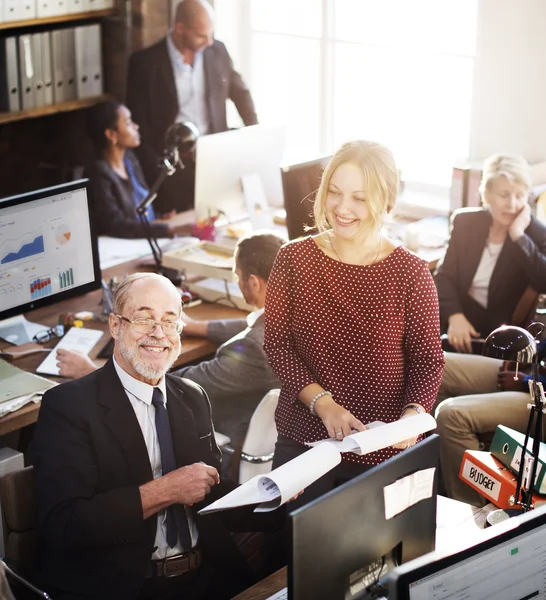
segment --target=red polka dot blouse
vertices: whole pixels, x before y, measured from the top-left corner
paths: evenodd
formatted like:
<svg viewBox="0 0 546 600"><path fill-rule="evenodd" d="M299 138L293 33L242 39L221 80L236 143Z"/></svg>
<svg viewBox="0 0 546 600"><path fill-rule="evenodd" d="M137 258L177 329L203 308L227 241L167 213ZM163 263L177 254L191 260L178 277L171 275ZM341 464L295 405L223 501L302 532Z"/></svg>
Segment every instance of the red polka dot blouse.
<svg viewBox="0 0 546 600"><path fill-rule="evenodd" d="M279 434L301 443L315 441L329 437L320 417L311 415L309 409L297 399L299 392L310 383L318 383L332 394L334 399L365 424L375 420L391 422L399 418L405 404L416 402L431 410L439 388L443 365L443 356L440 340L439 313L436 289L426 262L402 247L398 247L382 261L368 266L345 264L331 258L322 251L310 236L285 245L278 254L268 284L266 302L264 347L272 367L283 384L275 419ZM349 453L344 454L343 459L354 463L377 464L399 452L388 448L362 457Z"/></svg>

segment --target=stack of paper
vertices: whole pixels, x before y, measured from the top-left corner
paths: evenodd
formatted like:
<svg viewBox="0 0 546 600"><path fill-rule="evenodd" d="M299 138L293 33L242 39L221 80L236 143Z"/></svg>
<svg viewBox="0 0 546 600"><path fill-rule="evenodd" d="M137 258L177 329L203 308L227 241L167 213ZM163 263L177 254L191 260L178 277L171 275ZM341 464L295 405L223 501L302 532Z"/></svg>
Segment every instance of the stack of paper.
<svg viewBox="0 0 546 600"><path fill-rule="evenodd" d="M3 360L0 360L0 380L2 384L0 392L0 417L14 411L31 402L36 402L40 401L42 394L48 389L56 385L56 383L28 372L22 370L10 364Z"/></svg>
<svg viewBox="0 0 546 600"><path fill-rule="evenodd" d="M341 453L350 452L361 455L370 453L414 437L436 428L436 422L430 414L421 414L379 426L345 437L343 441L329 439L314 443L310 450L265 475L258 475L198 512L203 514L251 504L260 504L254 512L267 512L277 508L302 491L341 462Z"/></svg>

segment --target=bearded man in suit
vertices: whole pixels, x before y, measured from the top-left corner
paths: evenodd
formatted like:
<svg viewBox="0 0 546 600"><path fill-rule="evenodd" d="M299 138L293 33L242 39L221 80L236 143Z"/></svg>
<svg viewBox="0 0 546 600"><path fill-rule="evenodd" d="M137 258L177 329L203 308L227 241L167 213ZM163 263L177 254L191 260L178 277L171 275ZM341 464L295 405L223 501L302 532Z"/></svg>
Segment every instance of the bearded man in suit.
<svg viewBox="0 0 546 600"><path fill-rule="evenodd" d="M109 319L110 332L115 341L114 355L105 366L85 377L55 387L44 395L34 438L34 458L40 541L39 549L41 584L58 600L82 598L114 600L229 598L242 587L229 575L229 583L211 593L208 584L222 581L222 571L249 578L248 567L220 518L199 517L197 510L206 496L209 501L222 494L219 475L220 453L214 439L209 400L201 387L185 379L166 374L180 353L181 303L179 292L166 278L150 273L129 275L118 287Z"/></svg>

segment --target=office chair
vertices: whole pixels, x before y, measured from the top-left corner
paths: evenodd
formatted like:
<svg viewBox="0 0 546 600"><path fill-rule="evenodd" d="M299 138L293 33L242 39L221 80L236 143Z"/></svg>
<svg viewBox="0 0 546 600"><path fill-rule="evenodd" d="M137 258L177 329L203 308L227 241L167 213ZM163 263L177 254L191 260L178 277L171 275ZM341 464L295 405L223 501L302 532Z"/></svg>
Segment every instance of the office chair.
<svg viewBox="0 0 546 600"><path fill-rule="evenodd" d="M36 587L27 579L33 577L36 553L37 531L37 513L34 486L34 476L33 467L27 467L21 470L9 473L0 478L0 498L4 539L5 555L2 559L10 584L13 584L14 594L18 600L34 600L39 597L51 600L49 595Z"/></svg>
<svg viewBox="0 0 546 600"><path fill-rule="evenodd" d="M229 444L222 446L222 451L232 455L232 479L241 485L256 475L269 472L271 469L277 434L274 418L280 392L280 389L273 389L266 394L255 409L248 426L243 442L237 448Z"/></svg>

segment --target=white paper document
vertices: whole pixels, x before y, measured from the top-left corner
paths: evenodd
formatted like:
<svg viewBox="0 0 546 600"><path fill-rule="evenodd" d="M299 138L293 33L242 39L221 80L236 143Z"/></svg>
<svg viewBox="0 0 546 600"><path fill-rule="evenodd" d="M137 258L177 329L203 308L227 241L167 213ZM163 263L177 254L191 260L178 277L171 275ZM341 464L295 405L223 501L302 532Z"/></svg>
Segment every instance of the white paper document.
<svg viewBox="0 0 546 600"><path fill-rule="evenodd" d="M369 429L362 432L358 432L346 437L340 441L333 439L323 440L307 444L314 447L327 443L333 445L340 452L353 452L358 455L362 455L377 451L384 448L401 442L409 438L415 437L436 428L436 420L429 414L419 414L414 416L402 419L380 426L375 426L375 422L369 425Z"/></svg>
<svg viewBox="0 0 546 600"><path fill-rule="evenodd" d="M37 367L36 372L39 373L59 376L59 369L57 366L56 350L60 348L76 351L87 355L91 350L103 334L100 330L72 327L64 336L41 364Z"/></svg>
<svg viewBox="0 0 546 600"><path fill-rule="evenodd" d="M434 418L427 414L422 414L378 426L374 423L368 430L349 436L340 442L336 440L324 440L309 445L313 446L310 450L265 475L258 475L200 511L199 515L246 505L259 504L254 512L264 512L274 510L299 493L341 462L341 453L351 451L360 455L370 453L434 429L436 425Z"/></svg>
<svg viewBox="0 0 546 600"><path fill-rule="evenodd" d="M385 520L390 519L417 503L432 496L434 480L435 468L429 468L418 471L400 479L389 485L384 487Z"/></svg>

